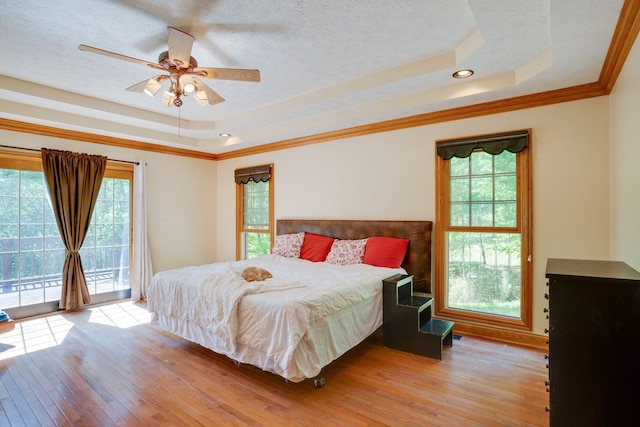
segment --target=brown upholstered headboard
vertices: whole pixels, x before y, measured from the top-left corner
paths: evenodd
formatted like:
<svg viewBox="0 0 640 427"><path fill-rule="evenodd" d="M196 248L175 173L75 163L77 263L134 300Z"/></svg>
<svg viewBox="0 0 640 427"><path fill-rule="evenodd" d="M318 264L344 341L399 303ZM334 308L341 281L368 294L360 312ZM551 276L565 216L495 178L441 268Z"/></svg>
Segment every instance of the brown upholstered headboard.
<svg viewBox="0 0 640 427"><path fill-rule="evenodd" d="M409 239L407 254L402 265L408 273L414 275L414 290L420 292L431 293L431 243L432 221L398 221L376 220L318 220L296 219L279 219L277 223L277 234L288 234L302 231L324 235L340 239L359 239L376 236L403 238Z"/></svg>

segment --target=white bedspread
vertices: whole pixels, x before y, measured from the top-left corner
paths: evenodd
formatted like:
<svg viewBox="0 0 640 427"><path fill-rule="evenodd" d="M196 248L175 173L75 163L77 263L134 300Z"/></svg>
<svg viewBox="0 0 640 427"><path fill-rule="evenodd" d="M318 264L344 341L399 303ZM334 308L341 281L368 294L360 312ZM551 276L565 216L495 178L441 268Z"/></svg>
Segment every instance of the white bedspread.
<svg viewBox="0 0 640 427"><path fill-rule="evenodd" d="M162 272L154 276L147 293L148 308L162 327L241 362L248 363L273 371L289 379L297 381L317 374L321 368L345 352L379 326L381 280L405 270L376 267L364 264L342 266L283 257L270 254L254 259L184 268ZM273 278L260 282L247 282L239 276L247 266L261 267L271 272ZM374 325L368 318L376 319Z"/></svg>

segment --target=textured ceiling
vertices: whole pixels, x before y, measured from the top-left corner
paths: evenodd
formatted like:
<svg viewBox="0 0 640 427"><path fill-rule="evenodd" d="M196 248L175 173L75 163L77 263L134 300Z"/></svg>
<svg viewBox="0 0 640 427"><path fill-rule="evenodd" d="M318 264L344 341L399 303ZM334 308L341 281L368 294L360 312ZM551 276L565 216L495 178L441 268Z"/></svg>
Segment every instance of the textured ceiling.
<svg viewBox="0 0 640 427"><path fill-rule="evenodd" d="M146 0L0 0L0 53L0 117L213 153L217 153L376 122L594 82L598 79L624 0L371 0L266 0L256 1ZM153 98L124 89L157 74L156 70L141 65L78 50L78 43L157 63L158 54L167 49L167 26L172 26L195 36L192 53L199 66L260 69L261 82L206 80L207 84L227 100L221 104L200 106L189 95L181 108L164 106L160 94ZM475 75L463 81L450 77L459 68L474 68ZM232 137L220 137L221 132L231 133Z"/></svg>

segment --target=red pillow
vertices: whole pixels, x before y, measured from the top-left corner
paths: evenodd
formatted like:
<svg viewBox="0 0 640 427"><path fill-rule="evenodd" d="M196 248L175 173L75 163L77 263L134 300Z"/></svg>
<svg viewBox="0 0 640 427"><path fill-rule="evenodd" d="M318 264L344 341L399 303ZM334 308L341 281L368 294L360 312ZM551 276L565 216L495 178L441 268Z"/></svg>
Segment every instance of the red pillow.
<svg viewBox="0 0 640 427"><path fill-rule="evenodd" d="M326 236L310 233L306 233L303 242L300 253L300 258L303 259L315 262L324 262L334 242L334 238Z"/></svg>
<svg viewBox="0 0 640 427"><path fill-rule="evenodd" d="M394 268L400 268L405 257L408 246L409 240L405 239L386 237L369 237L365 249L363 263L376 266Z"/></svg>

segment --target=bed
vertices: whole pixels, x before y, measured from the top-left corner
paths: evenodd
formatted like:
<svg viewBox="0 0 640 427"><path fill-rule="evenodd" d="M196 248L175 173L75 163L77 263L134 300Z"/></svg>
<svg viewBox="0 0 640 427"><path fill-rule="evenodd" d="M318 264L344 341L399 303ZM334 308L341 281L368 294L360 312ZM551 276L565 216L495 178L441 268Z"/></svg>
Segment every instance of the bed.
<svg viewBox="0 0 640 427"><path fill-rule="evenodd" d="M147 304L154 324L183 338L225 355L238 363L251 364L296 383L314 377L318 388L325 384L320 375L321 369L364 340L382 325L382 279L398 274L414 274L414 290L427 293L431 291L431 221L303 220L277 220L274 253L246 260L182 268L158 273L152 280L147 293ZM404 258L389 263L373 261L374 246L406 240ZM360 245L365 238L367 262L346 261L335 248ZM335 243L324 261L314 261L308 245L312 238ZM298 256L282 250L283 243L298 239L301 234L305 244ZM242 277L249 267L270 273L271 277L264 280L247 281ZM287 250L296 250L296 245L288 245Z"/></svg>

